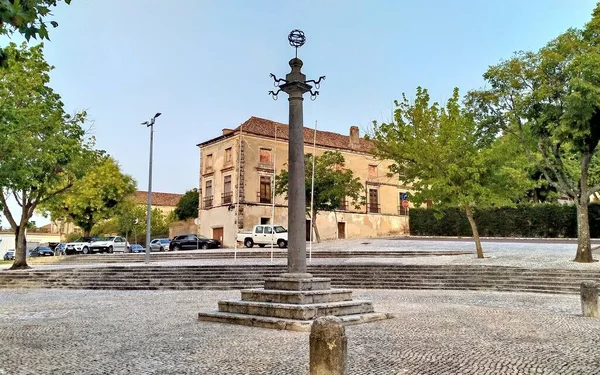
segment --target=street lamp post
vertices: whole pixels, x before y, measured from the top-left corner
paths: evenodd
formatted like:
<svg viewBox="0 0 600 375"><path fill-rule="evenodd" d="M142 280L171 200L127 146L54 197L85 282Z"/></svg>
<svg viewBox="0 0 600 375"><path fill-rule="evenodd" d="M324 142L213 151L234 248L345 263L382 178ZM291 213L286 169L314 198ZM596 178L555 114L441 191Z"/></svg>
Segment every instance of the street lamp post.
<svg viewBox="0 0 600 375"><path fill-rule="evenodd" d="M287 74L285 79L277 78L274 74L270 74L278 90L269 92L276 101L278 93L282 91L289 95L289 143L288 154L289 176L288 213L288 244L287 273L282 276L297 278L312 277L307 273L306 260L306 238L305 234L306 212L304 151L303 94L309 92L313 101L320 92L312 90L313 85L318 89L321 82L325 77L321 77L317 80L306 80L306 75L301 72L303 62L297 58L297 49L303 45L306 39L304 33L299 30L294 30L288 35L288 40L291 46L296 48L296 57L288 61L292 71Z"/></svg>
<svg viewBox="0 0 600 375"><path fill-rule="evenodd" d="M146 121L141 124L150 127L150 141L149 164L149 176L147 202L147 219L146 238L146 242L145 263L150 263L150 255L151 221L151 205L152 183L152 171L153 149L153 126L157 117L161 116L161 113L156 113L151 119L150 121Z"/></svg>

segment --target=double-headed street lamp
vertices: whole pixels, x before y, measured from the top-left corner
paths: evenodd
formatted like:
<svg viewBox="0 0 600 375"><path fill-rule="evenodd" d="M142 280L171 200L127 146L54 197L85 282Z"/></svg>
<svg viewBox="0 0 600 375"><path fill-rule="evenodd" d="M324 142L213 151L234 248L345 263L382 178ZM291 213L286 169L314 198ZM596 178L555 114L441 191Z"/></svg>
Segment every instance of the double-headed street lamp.
<svg viewBox="0 0 600 375"><path fill-rule="evenodd" d="M147 202L147 218L146 239L146 243L145 262L149 263L150 259L150 255L151 227L151 206L152 184L152 170L153 148L153 126L157 117L161 116L161 113L156 113L151 119L150 121L146 121L141 124L150 127L150 142L149 165L149 176Z"/></svg>

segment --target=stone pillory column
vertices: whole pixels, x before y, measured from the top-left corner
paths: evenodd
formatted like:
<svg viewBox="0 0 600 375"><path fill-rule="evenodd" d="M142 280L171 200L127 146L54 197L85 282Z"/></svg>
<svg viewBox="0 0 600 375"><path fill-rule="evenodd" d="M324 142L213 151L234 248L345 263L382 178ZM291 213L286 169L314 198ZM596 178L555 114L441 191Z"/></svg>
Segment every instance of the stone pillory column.
<svg viewBox="0 0 600 375"><path fill-rule="evenodd" d="M282 91L289 95L289 140L288 163L289 167L288 206L288 256L287 273L281 276L296 278L308 278L312 276L307 273L306 262L306 223L305 172L304 157L303 94L310 92L312 100L320 93L312 90L311 82L318 90L320 82L326 77L321 77L317 80L306 80L306 76L301 71L303 63L297 56L297 48L303 45L306 39L303 32L299 30L293 30L288 37L289 44L296 48L296 57L290 60L291 72L287 74L285 79L278 79L274 74L270 74L279 90L269 92L276 101L278 93Z"/></svg>
<svg viewBox="0 0 600 375"><path fill-rule="evenodd" d="M319 93L312 90L313 85L318 90L320 82L326 77L321 77L317 80L307 80L301 70L303 63L297 56L297 49L296 56L289 63L291 70L284 80L277 78L271 73L278 91L269 91L275 100L281 91L289 95L289 162L288 221L288 263L287 272L275 277L266 278L264 288L241 290L241 300L226 300L218 302L218 311L198 313L198 319L202 321L220 322L267 328L283 329L297 331L310 331L314 320L327 315L334 315L341 318L328 318L318 321L311 335L311 374L326 375L338 375L345 374L346 352L346 340L342 324L356 324L391 318L390 314L376 313L370 301L352 299L352 290L331 288L331 278L313 277L307 272L305 230L306 211L304 153L303 94L309 92L313 101ZM296 49L304 44L305 38L304 33L294 29L288 36L289 43Z"/></svg>

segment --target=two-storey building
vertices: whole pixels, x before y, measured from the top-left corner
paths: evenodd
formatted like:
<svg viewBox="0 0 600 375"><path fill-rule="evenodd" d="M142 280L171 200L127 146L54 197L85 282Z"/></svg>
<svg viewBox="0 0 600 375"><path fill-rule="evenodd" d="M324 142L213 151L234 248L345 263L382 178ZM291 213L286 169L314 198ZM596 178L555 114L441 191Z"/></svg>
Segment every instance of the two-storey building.
<svg viewBox="0 0 600 375"><path fill-rule="evenodd" d="M233 246L238 230L249 230L253 225L271 223L287 226L287 202L281 195L273 199L274 177L287 167L289 134L288 125L257 117L252 117L235 129L223 129L223 135L198 144L200 151L200 232L205 236L221 240L225 246ZM360 137L358 127L352 125L349 136L317 130L315 155L319 155L328 150L339 151L344 156L346 165L364 183L364 203L358 208L345 201L336 212L319 212L316 223L322 239L378 236L408 233L408 209L403 207L402 196L410 189L399 184L398 176L389 176L388 167L392 162L376 160L371 154L372 142ZM314 130L304 127L305 153L313 153ZM310 234L310 221L307 216L307 239Z"/></svg>

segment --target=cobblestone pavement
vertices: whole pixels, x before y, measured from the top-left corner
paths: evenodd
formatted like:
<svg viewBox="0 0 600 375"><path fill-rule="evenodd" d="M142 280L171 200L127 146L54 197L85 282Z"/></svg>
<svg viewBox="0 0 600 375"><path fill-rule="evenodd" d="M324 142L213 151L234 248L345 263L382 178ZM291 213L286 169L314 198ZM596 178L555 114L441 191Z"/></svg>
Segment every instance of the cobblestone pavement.
<svg viewBox="0 0 600 375"><path fill-rule="evenodd" d="M308 333L271 330L196 321L198 311L214 310L219 299L239 298L238 291L188 291L184 292L154 291L0 290L0 374L308 374ZM356 290L353 297L372 299L378 311L395 313L396 319L347 327L349 350L349 374L598 374L600 370L600 319L581 318L579 298L574 296L487 292Z"/></svg>

